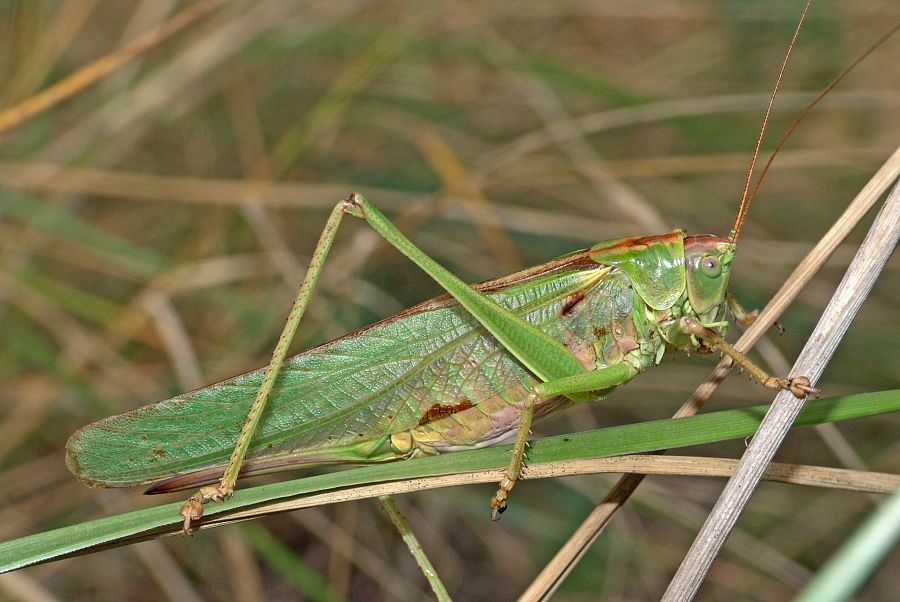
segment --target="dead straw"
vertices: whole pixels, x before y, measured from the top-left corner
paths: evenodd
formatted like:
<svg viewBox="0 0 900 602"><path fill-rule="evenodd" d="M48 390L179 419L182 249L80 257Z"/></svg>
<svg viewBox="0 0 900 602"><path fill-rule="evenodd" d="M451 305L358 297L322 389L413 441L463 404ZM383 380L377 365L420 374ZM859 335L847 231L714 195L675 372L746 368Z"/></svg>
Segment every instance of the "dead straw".
<svg viewBox="0 0 900 602"><path fill-rule="evenodd" d="M900 147L898 147L849 205L847 209L792 273L752 325L734 345L741 352L747 352L777 320L803 288L826 262L833 252L877 201L884 192L900 175ZM644 475L626 474L617 482L606 496L587 517L521 596L520 601L547 600L577 564L603 530L617 510L622 506L644 479ZM727 357L719 363L707 380L696 389L689 400L675 413L674 418L695 415L717 387L731 371L732 363Z"/></svg>
<svg viewBox="0 0 900 602"><path fill-rule="evenodd" d="M669 602L694 599L710 568L760 481L763 473L786 436L805 401L783 390L778 395L747 448L733 476L728 482L668 587L663 599ZM900 184L897 184L881 209L860 248L791 371L793 375L806 375L814 385L818 380L900 239Z"/></svg>

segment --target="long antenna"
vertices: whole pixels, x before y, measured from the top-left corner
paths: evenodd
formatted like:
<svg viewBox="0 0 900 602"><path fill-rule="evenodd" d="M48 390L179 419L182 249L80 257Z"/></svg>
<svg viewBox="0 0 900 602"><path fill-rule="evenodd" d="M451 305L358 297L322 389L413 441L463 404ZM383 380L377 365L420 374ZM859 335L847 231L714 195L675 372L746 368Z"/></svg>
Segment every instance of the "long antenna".
<svg viewBox="0 0 900 602"><path fill-rule="evenodd" d="M786 130L782 137L774 149L759 175L747 203L748 207L757 194L763 180L771 165L789 137L799 124L816 105L854 69L860 63L870 54L894 35L900 28L900 22L898 22L879 39L848 66L836 77L807 105ZM742 218L739 223L744 223Z"/></svg>
<svg viewBox="0 0 900 602"><path fill-rule="evenodd" d="M762 125L755 149L750 164L738 212L729 237L732 244L736 243L741 228L754 197L748 195L752 181L753 172L759 153L762 141L782 77L804 20L813 0L807 0L796 27L792 38L780 69L764 116Z"/></svg>

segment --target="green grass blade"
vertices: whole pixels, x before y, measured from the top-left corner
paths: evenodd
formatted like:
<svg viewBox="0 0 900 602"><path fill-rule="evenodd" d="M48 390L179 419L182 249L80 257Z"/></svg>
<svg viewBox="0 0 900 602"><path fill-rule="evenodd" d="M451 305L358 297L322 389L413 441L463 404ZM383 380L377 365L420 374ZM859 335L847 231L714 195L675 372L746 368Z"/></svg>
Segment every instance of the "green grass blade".
<svg viewBox="0 0 900 602"><path fill-rule="evenodd" d="M344 598L334 593L320 575L295 554L293 550L260 526L255 524L242 524L241 530L258 555L283 575L287 581L291 582L304 594L305 598L319 602L341 602Z"/></svg>
<svg viewBox="0 0 900 602"><path fill-rule="evenodd" d="M27 195L23 195L5 190L0 196L0 210L53 236L71 243L108 261L134 275L145 277L153 276L164 268L165 261L161 257L142 247L95 227L83 219Z"/></svg>
<svg viewBox="0 0 900 602"><path fill-rule="evenodd" d="M794 602L837 602L849 599L868 577L892 547L900 536L900 488L880 506L829 561Z"/></svg>
<svg viewBox="0 0 900 602"><path fill-rule="evenodd" d="M108 301L105 297L93 293L78 286L74 286L53 277L49 277L38 271L28 270L16 275L23 283L51 301L57 306L74 316L98 325L107 326L114 322L122 313L122 306Z"/></svg>
<svg viewBox="0 0 900 602"><path fill-rule="evenodd" d="M413 531L394 500L392 496L379 496L379 501L383 510L397 530L430 586L435 596L439 602L453 602L450 595Z"/></svg>
<svg viewBox="0 0 900 602"><path fill-rule="evenodd" d="M769 407L762 405L742 409L716 412L680 419L670 419L640 423L542 439L534 442L529 455L531 463L556 462L644 452L712 442L752 435ZM206 510L206 517L226 516L235 512L317 492L381 482L421 478L438 475L504 467L508 464L509 445L393 463L370 466L240 490L227 503L210 505ZM4 572L41 562L118 546L178 531L182 522L178 513L180 501L32 535L0 544L0 571ZM794 426L804 426L870 416L900 410L900 389L808 402Z"/></svg>

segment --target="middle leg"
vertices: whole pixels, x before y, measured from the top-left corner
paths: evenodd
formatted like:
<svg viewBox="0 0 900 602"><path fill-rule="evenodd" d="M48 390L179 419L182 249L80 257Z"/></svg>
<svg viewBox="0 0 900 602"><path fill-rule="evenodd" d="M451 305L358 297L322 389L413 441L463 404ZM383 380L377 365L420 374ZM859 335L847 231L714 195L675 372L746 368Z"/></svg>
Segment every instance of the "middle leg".
<svg viewBox="0 0 900 602"><path fill-rule="evenodd" d="M628 364L620 363L608 367L550 381L536 385L524 401L518 424L510 462L494 496L490 502L492 520L497 521L506 509L510 492L521 475L525 450L534 414L534 407L539 401L559 396L570 396L582 393L607 389L626 383L637 374L637 370Z"/></svg>

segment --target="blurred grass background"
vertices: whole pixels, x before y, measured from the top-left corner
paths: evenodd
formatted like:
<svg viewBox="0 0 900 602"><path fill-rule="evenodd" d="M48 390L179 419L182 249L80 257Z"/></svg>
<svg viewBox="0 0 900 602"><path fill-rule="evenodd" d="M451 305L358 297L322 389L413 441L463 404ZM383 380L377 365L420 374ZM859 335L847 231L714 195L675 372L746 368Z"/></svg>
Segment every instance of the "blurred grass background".
<svg viewBox="0 0 900 602"><path fill-rule="evenodd" d="M357 189L389 213L426 251L469 281L487 280L608 238L682 228L725 235L731 225L763 108L801 6L800 2L522 2L518 3L237 0L225 5L81 93L1 135L0 185L0 538L7 539L157 502L134 491L89 490L75 480L62 463L67 436L88 422L258 367L267 361L314 243L333 203ZM15 599L314 599L326 592L350 599L428 599L425 582L375 503L362 502L298 512L182 539L150 542L30 569L0 579L0 595ZM869 57L804 123L776 162L747 221L732 282L735 294L749 307L760 307L898 143L898 48L896 40ZM488 524L488 485L415 494L398 500L451 592L460 599L515 599L612 483L609 477L521 483L502 522ZM875 504L866 495L764 484L711 574L701 599L787 600ZM11 107L157 26L192 3L172 1L44 0L0 3L0 108ZM561 588L558 600L658 598L722 485L711 480L650 478ZM329 339L435 295L439 288L358 222L345 224L295 346L299 349ZM813 95L900 17L896 2L817 2L799 39L770 128L769 147ZM900 280L895 259L875 287L820 385L828 395L900 387L897 317ZM644 375L603 402L540 424L539 434L668 417L708 373L713 360L676 358ZM779 460L838 466L859 461L873 470L897 471L896 417L882 417L838 426L848 450L810 428L790 435ZM865 231L860 227L782 319L788 333L761 346L765 360L776 366L799 351ZM711 400L717 409L759 403L772 396L735 376ZM896 552L868 584L863 599L888 599L898 585ZM743 444L732 441L697 453L737 456Z"/></svg>

